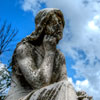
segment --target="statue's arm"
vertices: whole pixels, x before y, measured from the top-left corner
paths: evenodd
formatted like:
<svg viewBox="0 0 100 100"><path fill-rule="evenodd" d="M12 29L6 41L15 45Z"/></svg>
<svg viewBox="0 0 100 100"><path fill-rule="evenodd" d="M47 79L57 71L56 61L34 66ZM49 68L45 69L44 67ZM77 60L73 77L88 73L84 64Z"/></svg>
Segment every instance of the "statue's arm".
<svg viewBox="0 0 100 100"><path fill-rule="evenodd" d="M53 70L54 63L56 48L56 42L57 42L55 37L54 36L46 35L45 36L43 42L45 54L43 62L41 66L42 71L44 79L45 79L46 83L48 83L48 85L51 81L52 74Z"/></svg>
<svg viewBox="0 0 100 100"><path fill-rule="evenodd" d="M64 55L60 52L59 57L60 55L60 60L59 58L60 62L60 67L59 65L60 69L60 74L59 81L63 80L67 80L67 71L65 59Z"/></svg>
<svg viewBox="0 0 100 100"><path fill-rule="evenodd" d="M34 81L37 77L39 73L39 70L36 69L35 63L31 56L31 54L29 50L30 48L26 46L28 45L24 44L20 44L16 49L16 59L18 66L20 69L27 82L33 87L34 84L33 83Z"/></svg>
<svg viewBox="0 0 100 100"><path fill-rule="evenodd" d="M16 50L16 56L17 54L16 59L18 63L19 68L20 66L21 71L23 74L28 83L29 83L33 88L35 84L39 84L41 85L42 83L49 84L51 80L52 71L54 59L55 53L54 54L52 50L50 50L46 51L43 62L42 63L40 67L37 67L40 69L35 69L37 68L33 59L30 52L28 47L24 44L21 44Z"/></svg>

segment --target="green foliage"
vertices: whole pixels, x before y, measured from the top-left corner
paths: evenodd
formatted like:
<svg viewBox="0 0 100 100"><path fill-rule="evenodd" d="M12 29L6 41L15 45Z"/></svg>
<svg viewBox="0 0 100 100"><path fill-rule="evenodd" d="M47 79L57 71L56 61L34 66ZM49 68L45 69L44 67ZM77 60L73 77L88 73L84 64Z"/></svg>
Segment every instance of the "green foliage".
<svg viewBox="0 0 100 100"><path fill-rule="evenodd" d="M10 74L5 65L0 63L0 100L4 100L4 98L6 95L9 88L11 79Z"/></svg>

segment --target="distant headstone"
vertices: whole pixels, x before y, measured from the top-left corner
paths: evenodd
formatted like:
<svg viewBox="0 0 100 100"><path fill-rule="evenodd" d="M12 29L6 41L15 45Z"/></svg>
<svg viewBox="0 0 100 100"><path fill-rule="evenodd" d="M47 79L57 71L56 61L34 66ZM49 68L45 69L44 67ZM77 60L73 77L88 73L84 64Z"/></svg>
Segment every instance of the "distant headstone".
<svg viewBox="0 0 100 100"><path fill-rule="evenodd" d="M82 91L79 91L77 92L78 100L93 100L93 97L92 96L88 96L86 92Z"/></svg>

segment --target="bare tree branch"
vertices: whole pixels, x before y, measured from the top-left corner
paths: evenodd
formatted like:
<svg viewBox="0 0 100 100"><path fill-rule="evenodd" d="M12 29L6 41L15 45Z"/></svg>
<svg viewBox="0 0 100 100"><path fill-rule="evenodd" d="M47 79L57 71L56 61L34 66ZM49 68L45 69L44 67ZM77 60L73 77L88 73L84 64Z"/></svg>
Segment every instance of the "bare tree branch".
<svg viewBox="0 0 100 100"><path fill-rule="evenodd" d="M10 46L10 45L13 41L18 32L19 31L17 31L14 29L11 30L11 24L7 25L6 20L1 27L0 30L0 55L5 52L8 51L9 51L8 46Z"/></svg>

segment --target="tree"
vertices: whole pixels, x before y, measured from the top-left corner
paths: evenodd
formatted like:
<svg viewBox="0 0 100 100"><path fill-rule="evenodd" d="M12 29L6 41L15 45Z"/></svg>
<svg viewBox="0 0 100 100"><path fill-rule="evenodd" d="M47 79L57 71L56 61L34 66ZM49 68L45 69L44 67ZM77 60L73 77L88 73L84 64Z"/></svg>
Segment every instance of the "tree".
<svg viewBox="0 0 100 100"><path fill-rule="evenodd" d="M11 24L7 25L6 22L6 20L1 27L0 30L0 55L5 52L8 51L12 50L11 49L9 46L13 41L18 32L19 31L17 31L14 29L11 30Z"/></svg>
<svg viewBox="0 0 100 100"><path fill-rule="evenodd" d="M0 55L4 53L5 52L13 50L11 48L11 43L15 43L13 42L18 32L19 31L17 31L14 29L12 29L11 24L8 24L7 26L6 20L3 24L2 26L1 24L0 31ZM11 75L11 70L9 66L8 68L4 63L3 65L0 61L0 100L4 100L5 97L7 93L7 91L10 85ZM10 71L8 70L9 68L10 70Z"/></svg>
<svg viewBox="0 0 100 100"><path fill-rule="evenodd" d="M5 97L7 93L8 89L9 88L11 79L10 74L7 69L5 65L1 63L0 64L0 100L4 100Z"/></svg>

